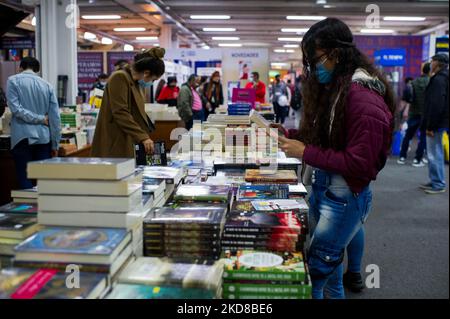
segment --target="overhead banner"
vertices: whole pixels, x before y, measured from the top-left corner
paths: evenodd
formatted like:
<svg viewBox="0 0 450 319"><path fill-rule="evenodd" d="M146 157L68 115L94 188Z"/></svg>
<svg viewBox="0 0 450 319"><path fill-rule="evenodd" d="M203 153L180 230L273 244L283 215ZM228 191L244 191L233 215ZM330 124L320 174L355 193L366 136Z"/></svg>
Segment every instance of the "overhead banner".
<svg viewBox="0 0 450 319"><path fill-rule="evenodd" d="M406 50L404 49L381 49L383 50L378 50L374 52L374 59L376 64L383 66L404 66L406 63Z"/></svg>

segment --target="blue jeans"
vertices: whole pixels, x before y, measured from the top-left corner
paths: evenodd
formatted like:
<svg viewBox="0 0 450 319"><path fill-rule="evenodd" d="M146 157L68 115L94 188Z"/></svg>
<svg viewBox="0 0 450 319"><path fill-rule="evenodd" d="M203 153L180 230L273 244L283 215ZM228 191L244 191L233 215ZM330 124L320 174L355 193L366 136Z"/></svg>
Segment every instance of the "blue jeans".
<svg viewBox="0 0 450 319"><path fill-rule="evenodd" d="M193 118L194 122L196 120L204 122L202 121L206 120L204 118L204 111L203 109L199 111L193 111Z"/></svg>
<svg viewBox="0 0 450 319"><path fill-rule="evenodd" d="M417 131L420 127L421 123L421 117L419 116L409 118L407 124L408 124L408 128L403 139L400 153L400 157L407 158L407 153L410 143ZM415 159L421 162L426 146L426 136L425 131L421 130L420 133L419 141L416 152Z"/></svg>
<svg viewBox="0 0 450 319"><path fill-rule="evenodd" d="M347 271L354 273L361 273L361 267L364 250L365 242L365 235L364 224L353 238L347 247Z"/></svg>
<svg viewBox="0 0 450 319"><path fill-rule="evenodd" d="M329 298L338 299L345 298L343 283L343 264L344 250L360 231L368 216L371 207L372 195L369 186L365 187L361 193L357 194L352 193L344 179L339 175L333 174L320 170L314 170L312 192L310 199L310 216L312 237L308 253L308 263L312 284L312 298L317 299Z"/></svg>
<svg viewBox="0 0 450 319"><path fill-rule="evenodd" d="M12 150L13 157L15 162L16 173L20 189L28 189L33 187L32 181L27 178L27 166L29 162L34 161L43 160L51 158L51 144L37 144L29 145L28 139L24 139L18 143Z"/></svg>
<svg viewBox="0 0 450 319"><path fill-rule="evenodd" d="M431 183L433 189L440 190L446 188L445 175L445 164L444 151L442 142L443 136L443 130L434 132L434 137L427 136L427 151L429 163L428 164L429 172L429 176Z"/></svg>

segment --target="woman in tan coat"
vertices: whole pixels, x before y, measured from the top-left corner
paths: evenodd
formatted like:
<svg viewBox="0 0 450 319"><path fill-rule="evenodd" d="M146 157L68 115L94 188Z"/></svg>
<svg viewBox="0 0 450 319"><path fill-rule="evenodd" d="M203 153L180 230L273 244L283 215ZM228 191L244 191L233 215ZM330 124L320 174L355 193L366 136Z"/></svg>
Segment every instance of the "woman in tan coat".
<svg viewBox="0 0 450 319"><path fill-rule="evenodd" d="M98 118L92 147L91 156L96 157L135 158L135 145L139 143L143 145L147 154L153 153L153 142L148 135L153 131L153 126L145 111L145 107L143 89L152 85L153 81L158 79L165 73L165 67L163 59L165 52L164 48L152 48L136 55L133 63L112 74L106 86Z"/></svg>

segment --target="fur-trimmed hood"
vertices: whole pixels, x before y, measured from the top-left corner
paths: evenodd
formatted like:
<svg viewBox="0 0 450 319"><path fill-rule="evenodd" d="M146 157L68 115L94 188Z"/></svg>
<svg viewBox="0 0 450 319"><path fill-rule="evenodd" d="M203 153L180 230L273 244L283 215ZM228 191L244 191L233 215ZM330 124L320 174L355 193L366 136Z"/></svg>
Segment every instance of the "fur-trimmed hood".
<svg viewBox="0 0 450 319"><path fill-rule="evenodd" d="M386 88L383 82L377 77L375 77L369 74L365 69L359 68L355 70L355 72L352 77L352 81L353 83L357 83L364 87L373 91L377 92L379 95L384 96L386 92Z"/></svg>

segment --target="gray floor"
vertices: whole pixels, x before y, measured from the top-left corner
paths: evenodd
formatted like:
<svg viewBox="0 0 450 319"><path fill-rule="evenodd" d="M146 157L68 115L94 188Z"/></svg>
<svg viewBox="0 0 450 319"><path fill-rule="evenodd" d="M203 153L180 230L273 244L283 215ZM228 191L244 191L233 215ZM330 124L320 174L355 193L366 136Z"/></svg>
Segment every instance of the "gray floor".
<svg viewBox="0 0 450 319"><path fill-rule="evenodd" d="M427 195L418 188L419 183L427 182L428 168L414 168L410 165L398 165L395 158L391 158L384 169L379 175L377 181L372 184L373 196L373 207L366 225L366 248L363 262L364 267L370 264L379 265L380 273L380 289L366 289L360 294L353 294L347 291L347 298L356 299L365 298L369 299L384 298L449 298L449 193L434 195ZM293 127L293 119L287 119L285 127ZM447 182L449 172L446 165Z"/></svg>

